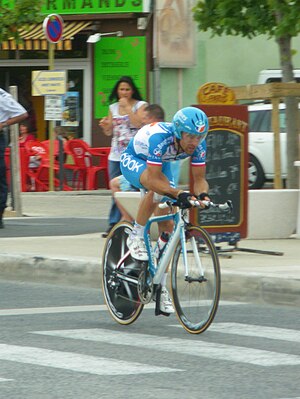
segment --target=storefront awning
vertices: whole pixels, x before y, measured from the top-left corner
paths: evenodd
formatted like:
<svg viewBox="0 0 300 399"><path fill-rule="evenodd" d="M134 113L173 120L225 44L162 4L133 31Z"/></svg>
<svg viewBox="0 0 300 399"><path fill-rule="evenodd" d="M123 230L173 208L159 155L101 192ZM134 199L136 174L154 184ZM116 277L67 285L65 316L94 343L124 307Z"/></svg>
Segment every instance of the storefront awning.
<svg viewBox="0 0 300 399"><path fill-rule="evenodd" d="M20 36L23 42L18 43L13 39L3 42L0 45L1 50L48 50L48 42L44 34L43 28L42 24L32 24L28 29L20 30ZM88 28L92 25L92 21L79 22L78 20L73 22L65 22L64 25L63 35L63 39L55 45L55 50L72 50L72 40L76 34Z"/></svg>

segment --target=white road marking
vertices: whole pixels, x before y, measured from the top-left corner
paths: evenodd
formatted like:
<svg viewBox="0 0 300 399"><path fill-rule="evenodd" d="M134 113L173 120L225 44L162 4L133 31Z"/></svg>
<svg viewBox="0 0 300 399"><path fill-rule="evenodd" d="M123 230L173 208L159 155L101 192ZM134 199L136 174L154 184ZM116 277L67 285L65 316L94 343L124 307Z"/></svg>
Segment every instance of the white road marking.
<svg viewBox="0 0 300 399"><path fill-rule="evenodd" d="M0 378L0 383L3 382L9 381L13 381L13 379Z"/></svg>
<svg viewBox="0 0 300 399"><path fill-rule="evenodd" d="M281 340L292 342L296 342L300 343L300 331L298 330L287 329L270 327L244 324L240 323L214 323L209 327L209 331L220 332L220 333L231 334L246 336L258 337L270 339Z"/></svg>
<svg viewBox="0 0 300 399"><path fill-rule="evenodd" d="M82 306L73 306L55 307L33 308L10 309L4 309L0 310L0 316L6 316L27 315L41 314L62 313L82 312L97 311L102 311L107 310L106 305L84 305Z"/></svg>
<svg viewBox="0 0 300 399"><path fill-rule="evenodd" d="M141 363L124 361L73 353L30 347L0 344L0 359L22 363L69 370L86 373L100 375L122 375L141 374L182 371L184 370L172 368L147 365Z"/></svg>
<svg viewBox="0 0 300 399"><path fill-rule="evenodd" d="M254 365L267 366L300 365L300 356L275 352L222 344L201 341L198 336L193 339L182 339L142 334L130 333L100 329L81 329L77 330L64 330L42 331L37 331L32 333L66 338L101 342L116 345L124 345L165 352L169 352L220 360L254 364Z"/></svg>
<svg viewBox="0 0 300 399"><path fill-rule="evenodd" d="M0 310L0 316L7 316L28 315L40 314L63 313L81 312L100 311L108 311L107 306L105 305L83 305L79 306L73 306L53 307L31 308L4 309ZM235 306L244 305L247 303L226 301L222 301L220 304L221 306L224 305ZM146 305L145 309L154 309L154 303L149 303L151 304Z"/></svg>

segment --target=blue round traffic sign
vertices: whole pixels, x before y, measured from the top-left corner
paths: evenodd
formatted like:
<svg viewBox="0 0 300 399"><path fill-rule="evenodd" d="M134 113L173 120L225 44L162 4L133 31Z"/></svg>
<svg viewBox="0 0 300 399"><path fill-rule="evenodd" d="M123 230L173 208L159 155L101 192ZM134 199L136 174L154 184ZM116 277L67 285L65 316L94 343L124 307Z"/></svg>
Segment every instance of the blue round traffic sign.
<svg viewBox="0 0 300 399"><path fill-rule="evenodd" d="M61 16L57 14L51 14L44 19L43 26L44 33L48 41L55 43L59 42L61 40L63 33L63 20Z"/></svg>

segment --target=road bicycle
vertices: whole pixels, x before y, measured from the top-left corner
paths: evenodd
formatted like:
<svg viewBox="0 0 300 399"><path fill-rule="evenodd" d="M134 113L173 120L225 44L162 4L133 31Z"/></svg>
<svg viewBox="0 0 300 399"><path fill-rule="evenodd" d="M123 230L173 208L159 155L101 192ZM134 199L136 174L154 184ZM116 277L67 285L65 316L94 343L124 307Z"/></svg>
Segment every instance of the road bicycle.
<svg viewBox="0 0 300 399"><path fill-rule="evenodd" d="M149 257L149 261L139 261L132 258L126 243L133 226L130 222L122 221L115 225L107 237L103 253L102 264L102 288L106 304L113 319L123 325L131 324L138 318L142 311L144 306L155 299L155 314L160 315L159 303L161 288L160 281L171 263L171 295L177 316L184 329L190 333L197 334L204 332L212 322L217 312L221 288L220 267L218 253L211 237L205 229L199 226L192 225L189 221L187 209L180 208L176 202L168 201L159 205L160 209L168 207L170 211L167 215L151 217L145 227L144 237ZM159 258L155 257L155 244L151 241L150 232L151 224L173 219L174 229ZM222 211L232 211L232 206L231 200L221 205L208 201L201 201L208 208L218 208ZM200 207L199 201L190 201L192 207Z"/></svg>

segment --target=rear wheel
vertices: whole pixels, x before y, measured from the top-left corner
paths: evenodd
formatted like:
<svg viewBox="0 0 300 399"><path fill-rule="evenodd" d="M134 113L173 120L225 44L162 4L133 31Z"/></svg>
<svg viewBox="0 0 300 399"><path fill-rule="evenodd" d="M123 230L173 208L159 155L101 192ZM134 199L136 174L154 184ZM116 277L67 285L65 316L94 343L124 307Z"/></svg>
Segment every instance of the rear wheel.
<svg viewBox="0 0 300 399"><path fill-rule="evenodd" d="M186 250L188 269L188 276L185 275L184 258L181 242L180 240L178 244L173 259L172 264L171 281L172 295L176 312L180 322L186 331L190 333L196 334L204 332L212 322L218 309L221 282L220 277L220 269L217 251L209 234L203 228L192 226L186 229Z"/></svg>
<svg viewBox="0 0 300 399"><path fill-rule="evenodd" d="M137 290L137 278L140 270L137 264L131 257L128 250L126 242L133 226L127 222L120 222L110 231L104 248L102 260L102 289L105 301L109 311L114 320L121 324L125 325L130 324L136 320L143 310L143 304L140 302ZM117 272L126 277L130 277L127 282L118 276ZM117 267L122 258L121 267Z"/></svg>

